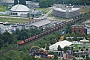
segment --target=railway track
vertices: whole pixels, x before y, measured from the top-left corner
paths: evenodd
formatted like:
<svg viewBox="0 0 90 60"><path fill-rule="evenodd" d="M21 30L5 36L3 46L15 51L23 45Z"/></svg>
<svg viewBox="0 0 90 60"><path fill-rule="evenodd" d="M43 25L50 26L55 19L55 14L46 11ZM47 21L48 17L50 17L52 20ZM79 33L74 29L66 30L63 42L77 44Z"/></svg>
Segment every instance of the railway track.
<svg viewBox="0 0 90 60"><path fill-rule="evenodd" d="M50 34L64 27L65 27L65 25L53 31L46 34L35 39L29 42L22 45L18 45L18 48L17 45L4 51L2 52L0 52L0 56L1 56L5 53L10 51L11 50L16 50L21 47L24 46L25 46L37 40L38 40L46 35ZM63 24L69 25L67 24L73 23L70 21ZM82 20L80 19L75 19L77 20L73 22L75 22Z"/></svg>
<svg viewBox="0 0 90 60"><path fill-rule="evenodd" d="M17 47L17 45L4 51L2 52L0 52L0 58L4 53L8 52L12 50L16 50L20 48L21 47L25 46L31 43L44 37L47 35L52 34L50 33L48 34L47 34L43 36L32 41L22 45L18 45ZM53 33L56 31L52 32Z"/></svg>

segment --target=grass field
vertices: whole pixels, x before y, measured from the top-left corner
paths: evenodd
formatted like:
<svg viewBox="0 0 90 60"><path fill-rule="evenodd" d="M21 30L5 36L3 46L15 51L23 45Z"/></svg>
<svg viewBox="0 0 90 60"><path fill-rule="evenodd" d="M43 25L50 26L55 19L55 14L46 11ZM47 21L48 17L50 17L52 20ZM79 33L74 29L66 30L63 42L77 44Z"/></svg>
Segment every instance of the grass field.
<svg viewBox="0 0 90 60"><path fill-rule="evenodd" d="M79 49L80 46L82 50L83 48L83 44L73 44L76 50L80 50ZM86 48L90 48L90 44L89 44L84 47Z"/></svg>
<svg viewBox="0 0 90 60"><path fill-rule="evenodd" d="M52 15L52 13L47 16L49 17L53 17L58 20L70 20L72 18L60 18Z"/></svg>
<svg viewBox="0 0 90 60"><path fill-rule="evenodd" d="M52 13L51 13L47 16L49 17L53 17Z"/></svg>
<svg viewBox="0 0 90 60"><path fill-rule="evenodd" d="M49 11L50 11L50 8L36 8L36 10L42 10L44 15L45 14Z"/></svg>
<svg viewBox="0 0 90 60"><path fill-rule="evenodd" d="M0 12L5 12L6 11L6 7L4 6L0 6Z"/></svg>
<svg viewBox="0 0 90 60"><path fill-rule="evenodd" d="M29 21L25 19L13 18L0 18L0 22L8 22L19 23L24 23Z"/></svg>
<svg viewBox="0 0 90 60"><path fill-rule="evenodd" d="M90 11L90 8L83 8L85 9L80 9L81 14L82 13L85 13Z"/></svg>

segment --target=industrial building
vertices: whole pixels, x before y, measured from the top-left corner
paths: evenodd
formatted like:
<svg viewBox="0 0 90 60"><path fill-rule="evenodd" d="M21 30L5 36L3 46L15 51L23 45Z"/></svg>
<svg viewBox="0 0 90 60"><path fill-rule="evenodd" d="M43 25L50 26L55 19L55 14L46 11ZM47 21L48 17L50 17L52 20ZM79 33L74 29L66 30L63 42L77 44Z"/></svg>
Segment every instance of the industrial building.
<svg viewBox="0 0 90 60"><path fill-rule="evenodd" d="M57 7L59 8L55 7L54 6L53 10L52 14L55 16L62 18L70 18L80 15L80 8L73 8L73 6L67 6L62 8Z"/></svg>
<svg viewBox="0 0 90 60"><path fill-rule="evenodd" d="M43 19L39 20L35 21L37 20L32 20L35 22L31 22L30 27L35 28L43 28L44 30L44 28L49 26L50 24L51 26L51 21L50 21L46 19Z"/></svg>
<svg viewBox="0 0 90 60"><path fill-rule="evenodd" d="M14 6L9 10L11 11L8 11L8 15L13 16L26 17L39 17L42 13L42 11L40 10L30 9L26 6L24 5L18 4Z"/></svg>
<svg viewBox="0 0 90 60"><path fill-rule="evenodd" d="M27 7L23 5L19 4L14 6L10 9L10 15L15 16L21 16L23 14L28 14L30 9Z"/></svg>
<svg viewBox="0 0 90 60"><path fill-rule="evenodd" d="M87 34L87 30L84 25L72 25L71 27L71 31L74 32L80 32L80 34L84 34L83 33Z"/></svg>
<svg viewBox="0 0 90 60"><path fill-rule="evenodd" d="M87 34L90 34L90 20L88 20L84 22L82 24L83 26L84 24L87 29Z"/></svg>

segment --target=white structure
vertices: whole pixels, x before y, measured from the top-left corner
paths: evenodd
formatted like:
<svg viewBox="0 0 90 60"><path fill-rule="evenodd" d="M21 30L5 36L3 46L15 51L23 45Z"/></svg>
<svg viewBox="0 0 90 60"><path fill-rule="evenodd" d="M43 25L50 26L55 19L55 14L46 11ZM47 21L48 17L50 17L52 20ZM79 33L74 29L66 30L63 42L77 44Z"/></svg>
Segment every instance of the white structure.
<svg viewBox="0 0 90 60"><path fill-rule="evenodd" d="M61 48L65 48L63 47L72 45L72 42L71 42L64 40L65 41L60 41L48 47L50 48L48 49L52 50L50 51L57 50L59 44Z"/></svg>
<svg viewBox="0 0 90 60"><path fill-rule="evenodd" d="M53 9L53 13L51 13L55 16L62 18L70 18L80 15L80 8L73 8L73 6L66 6L66 8L58 8L54 7Z"/></svg>
<svg viewBox="0 0 90 60"><path fill-rule="evenodd" d="M82 40L79 41L83 43L83 47L84 45L85 47L88 42L89 44L89 40L86 40L85 38Z"/></svg>
<svg viewBox="0 0 90 60"><path fill-rule="evenodd" d="M89 41L90 40L86 40L85 38L82 40L79 41L83 43L88 43Z"/></svg>
<svg viewBox="0 0 90 60"><path fill-rule="evenodd" d="M14 6L10 9L10 15L13 16L18 16L27 15L29 13L30 9L27 7L23 5L19 4L18 4Z"/></svg>

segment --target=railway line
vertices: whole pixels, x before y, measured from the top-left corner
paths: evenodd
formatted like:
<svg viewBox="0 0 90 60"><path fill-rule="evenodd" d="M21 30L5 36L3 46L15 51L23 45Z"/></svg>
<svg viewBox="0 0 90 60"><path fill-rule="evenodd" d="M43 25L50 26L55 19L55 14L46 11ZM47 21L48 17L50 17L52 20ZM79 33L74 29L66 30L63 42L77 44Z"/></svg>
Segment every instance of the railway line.
<svg viewBox="0 0 90 60"><path fill-rule="evenodd" d="M68 21L66 22L62 22L62 25L61 23L56 25L55 27L43 32L31 37L26 39L19 42L18 41L18 45L17 43L18 47L16 46L13 47L6 50L2 52L0 52L0 56L1 56L5 53L11 50L17 50L19 47L27 45L38 39L42 37L44 37L44 36L49 34L62 28L66 26L64 25L72 24L70 23L75 23L83 19L79 18L76 18L78 19Z"/></svg>

